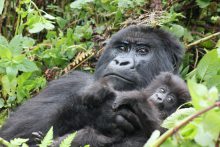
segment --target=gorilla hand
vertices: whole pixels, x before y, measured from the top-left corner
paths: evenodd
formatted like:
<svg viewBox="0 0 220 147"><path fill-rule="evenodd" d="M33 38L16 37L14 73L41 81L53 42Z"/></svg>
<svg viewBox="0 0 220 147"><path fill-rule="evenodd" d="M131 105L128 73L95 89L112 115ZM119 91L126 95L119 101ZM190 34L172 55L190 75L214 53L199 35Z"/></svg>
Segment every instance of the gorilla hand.
<svg viewBox="0 0 220 147"><path fill-rule="evenodd" d="M127 134L134 132L134 131L139 129L141 128L141 124L140 120L137 115L130 110L128 109L122 109L118 111L116 116L115 117L115 122L118 127L123 130L124 133L129 133Z"/></svg>
<svg viewBox="0 0 220 147"><path fill-rule="evenodd" d="M89 85L85 91L84 89L85 93L81 94L84 96L82 96L82 100L83 104L89 107L95 107L100 106L105 102L107 101L105 100L113 99L115 96L114 90L109 86L104 82L106 81L96 81L95 83L90 85L90 87Z"/></svg>
<svg viewBox="0 0 220 147"><path fill-rule="evenodd" d="M134 128L132 128L131 124L136 128L135 131L139 131L139 130L143 131L148 137L153 131L153 130L161 128L159 126L160 123L158 111L152 103L146 100L145 96L139 91L128 91L130 92L125 92L117 93L117 96L115 100L112 105L113 110L118 111L124 117L117 116L116 119L116 123L117 121L119 125L121 125L128 130L134 130ZM126 121L127 120L131 123L127 123Z"/></svg>

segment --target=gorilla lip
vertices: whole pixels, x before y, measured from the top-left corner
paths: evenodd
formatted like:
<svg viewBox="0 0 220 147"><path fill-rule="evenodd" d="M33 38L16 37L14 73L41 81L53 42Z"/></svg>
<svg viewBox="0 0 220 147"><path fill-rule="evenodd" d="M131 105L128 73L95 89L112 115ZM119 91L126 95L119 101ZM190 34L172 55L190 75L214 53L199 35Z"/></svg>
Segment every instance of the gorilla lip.
<svg viewBox="0 0 220 147"><path fill-rule="evenodd" d="M121 79L129 83L133 83L135 82L122 76L114 73L110 73L103 76L106 77L110 77L108 76L113 77L115 77L119 79Z"/></svg>

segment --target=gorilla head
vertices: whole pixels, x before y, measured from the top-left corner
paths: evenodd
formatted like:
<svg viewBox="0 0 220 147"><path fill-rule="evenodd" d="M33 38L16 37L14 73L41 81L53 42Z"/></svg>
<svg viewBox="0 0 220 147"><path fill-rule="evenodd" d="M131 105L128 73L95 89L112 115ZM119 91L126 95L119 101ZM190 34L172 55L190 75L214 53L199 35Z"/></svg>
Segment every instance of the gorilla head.
<svg viewBox="0 0 220 147"><path fill-rule="evenodd" d="M148 27L144 26L131 26L125 29L124 29L113 35L111 39L108 43L105 49L104 53L100 58L99 62L97 63L95 75L95 79L104 78L117 90L124 90L139 89L148 85L151 80L162 71L168 71L176 73L177 71L184 52L178 41L174 38L168 33L161 30Z"/></svg>

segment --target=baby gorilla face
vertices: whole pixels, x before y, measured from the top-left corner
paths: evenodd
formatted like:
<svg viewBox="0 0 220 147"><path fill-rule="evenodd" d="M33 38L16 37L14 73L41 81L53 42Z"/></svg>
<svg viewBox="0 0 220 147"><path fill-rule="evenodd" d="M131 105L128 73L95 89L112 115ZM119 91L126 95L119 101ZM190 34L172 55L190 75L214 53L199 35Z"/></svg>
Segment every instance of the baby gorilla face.
<svg viewBox="0 0 220 147"><path fill-rule="evenodd" d="M171 109L176 107L177 103L177 100L175 95L168 86L164 85L163 85L159 87L155 90L155 91L149 98L149 100L155 104L159 109L160 110L171 110Z"/></svg>

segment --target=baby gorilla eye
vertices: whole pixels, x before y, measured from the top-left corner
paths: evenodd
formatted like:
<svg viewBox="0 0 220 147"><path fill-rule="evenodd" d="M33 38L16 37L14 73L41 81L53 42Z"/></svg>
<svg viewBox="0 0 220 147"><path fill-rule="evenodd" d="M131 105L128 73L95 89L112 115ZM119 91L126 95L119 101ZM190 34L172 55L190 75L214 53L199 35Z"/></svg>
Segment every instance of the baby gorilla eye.
<svg viewBox="0 0 220 147"><path fill-rule="evenodd" d="M174 101L174 96L170 95L167 97L167 101L170 103Z"/></svg>
<svg viewBox="0 0 220 147"><path fill-rule="evenodd" d="M161 93L165 93L166 92L165 88L161 88L159 90Z"/></svg>

